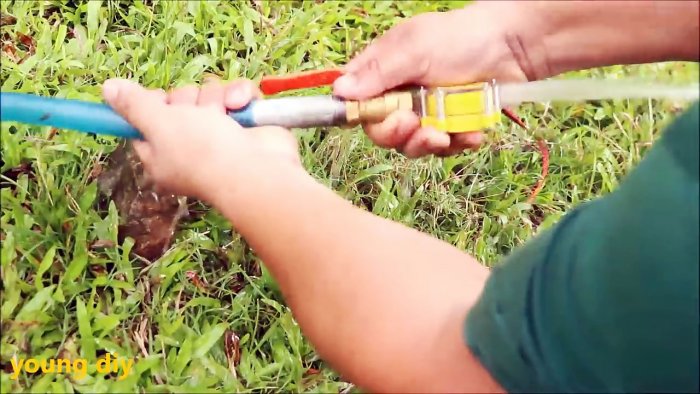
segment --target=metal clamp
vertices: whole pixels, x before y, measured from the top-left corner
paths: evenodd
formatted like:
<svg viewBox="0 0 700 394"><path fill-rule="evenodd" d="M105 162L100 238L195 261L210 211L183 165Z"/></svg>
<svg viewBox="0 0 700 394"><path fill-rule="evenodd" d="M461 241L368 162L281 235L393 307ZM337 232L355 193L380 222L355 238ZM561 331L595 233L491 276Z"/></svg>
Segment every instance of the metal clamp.
<svg viewBox="0 0 700 394"><path fill-rule="evenodd" d="M418 90L421 106L420 112L421 118L421 125L425 127L432 127L440 131L451 133L473 132L491 128L497 125L500 121L500 111L495 83L476 83L468 85L448 87L422 88Z"/></svg>

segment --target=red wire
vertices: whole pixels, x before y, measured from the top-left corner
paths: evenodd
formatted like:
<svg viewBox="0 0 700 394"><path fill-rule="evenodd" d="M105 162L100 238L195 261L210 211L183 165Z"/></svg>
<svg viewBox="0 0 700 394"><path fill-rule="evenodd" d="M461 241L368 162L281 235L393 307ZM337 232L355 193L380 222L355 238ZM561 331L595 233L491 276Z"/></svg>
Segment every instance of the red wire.
<svg viewBox="0 0 700 394"><path fill-rule="evenodd" d="M542 156L542 166L541 177L540 177L528 198L527 202L531 204L542 189L546 178L548 174L549 160L549 151L546 142L542 139L537 139L537 144ZM528 128L524 122L510 109L505 108L501 110L504 115L526 130L528 130Z"/></svg>
<svg viewBox="0 0 700 394"><path fill-rule="evenodd" d="M270 95L282 92L293 90L311 88L331 85L334 81L342 75L342 71L337 69L328 70L308 71L282 76L271 76L262 78L260 85L261 92L266 95Z"/></svg>

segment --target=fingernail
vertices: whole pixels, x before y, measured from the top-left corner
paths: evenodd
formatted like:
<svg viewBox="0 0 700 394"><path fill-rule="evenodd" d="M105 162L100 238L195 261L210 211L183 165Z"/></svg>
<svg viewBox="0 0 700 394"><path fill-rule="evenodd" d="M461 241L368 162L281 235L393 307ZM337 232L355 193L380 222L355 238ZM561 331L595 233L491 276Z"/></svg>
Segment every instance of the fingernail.
<svg viewBox="0 0 700 394"><path fill-rule="evenodd" d="M227 107L232 108L238 108L243 106L247 104L250 100L252 94L251 94L249 86L246 84L242 83L240 84L236 84L228 88L225 99Z"/></svg>
<svg viewBox="0 0 700 394"><path fill-rule="evenodd" d="M118 88L116 80L108 79L110 80L105 81L102 88L103 96L106 101L109 102L113 101L117 97L118 93Z"/></svg>
<svg viewBox="0 0 700 394"><path fill-rule="evenodd" d="M334 89L337 93L341 95L345 95L350 93L356 88L358 81L357 77L352 74L346 74L338 78L334 83Z"/></svg>

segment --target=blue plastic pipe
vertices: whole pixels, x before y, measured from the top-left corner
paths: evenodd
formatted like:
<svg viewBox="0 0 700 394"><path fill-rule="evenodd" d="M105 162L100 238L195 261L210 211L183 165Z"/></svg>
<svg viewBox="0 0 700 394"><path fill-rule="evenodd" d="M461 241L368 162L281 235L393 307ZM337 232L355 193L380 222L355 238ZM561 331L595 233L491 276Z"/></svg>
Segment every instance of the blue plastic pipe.
<svg viewBox="0 0 700 394"><path fill-rule="evenodd" d="M141 133L118 114L107 104L68 99L43 97L31 94L12 92L0 92L0 122L17 122L27 124L73 130L88 133L100 134L132 139L142 139ZM243 127L251 127L271 125L292 128L335 126L344 124L346 115L344 102L331 96L313 96L309 97L289 97L255 100L242 109L227 113Z"/></svg>
<svg viewBox="0 0 700 394"><path fill-rule="evenodd" d="M42 126L48 126L60 129L67 129L89 133L101 134L132 139L141 139L141 133L115 112L106 104L75 100L44 97L30 94L10 92L1 92L0 97L0 120Z"/></svg>

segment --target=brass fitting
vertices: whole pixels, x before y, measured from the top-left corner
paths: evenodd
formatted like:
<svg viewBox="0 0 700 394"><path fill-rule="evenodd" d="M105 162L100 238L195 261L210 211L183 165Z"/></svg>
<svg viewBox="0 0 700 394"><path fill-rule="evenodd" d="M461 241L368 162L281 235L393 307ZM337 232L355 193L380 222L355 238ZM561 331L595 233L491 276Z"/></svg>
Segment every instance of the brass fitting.
<svg viewBox="0 0 700 394"><path fill-rule="evenodd" d="M367 100L346 102L346 118L348 126L353 126L362 123L377 123L382 121L391 113L398 110L406 110L415 111L413 93L408 92L396 92L388 93L383 96Z"/></svg>

